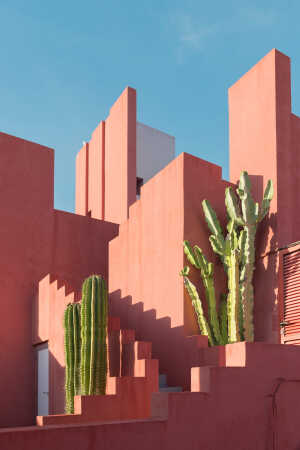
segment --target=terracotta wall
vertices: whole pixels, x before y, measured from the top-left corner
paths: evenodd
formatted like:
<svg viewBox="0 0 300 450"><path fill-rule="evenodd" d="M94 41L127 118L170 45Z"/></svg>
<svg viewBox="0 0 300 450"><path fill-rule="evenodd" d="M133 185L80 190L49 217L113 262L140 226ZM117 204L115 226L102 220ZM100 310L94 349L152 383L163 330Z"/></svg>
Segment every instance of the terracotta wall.
<svg viewBox="0 0 300 450"><path fill-rule="evenodd" d="M53 150L24 140L0 133L0 199L1 209L0 232L0 266L2 275L0 288L1 308L3 315L0 330L0 370L1 374L0 393L1 402L0 415L0 426L30 425L34 423L35 415L35 380L34 349L32 345L33 311L34 289L40 279L50 272L57 274L78 286L84 277L94 272L107 274L108 241L118 234L117 225L54 210L53 205Z"/></svg>
<svg viewBox="0 0 300 450"><path fill-rule="evenodd" d="M105 220L116 223L123 223L128 217L129 206L135 202L136 198L136 91L131 88L126 88L110 110L109 116L106 120L105 157Z"/></svg>
<svg viewBox="0 0 300 450"><path fill-rule="evenodd" d="M89 143L88 173L88 202L87 211L90 212L92 218L104 220L104 215L105 179L105 123L103 120L94 131L91 139Z"/></svg>
<svg viewBox="0 0 300 450"><path fill-rule="evenodd" d="M298 194L300 187L299 171L300 167L299 153L300 119L291 113L291 95L290 58L274 49L259 62L229 89L230 162L230 177L232 182L236 182L242 169L247 170L251 178L256 199L260 201L268 179L272 179L274 184L274 197L271 204L271 215L259 228L257 243L257 254L258 258L255 274L255 339L279 342L278 306L278 249L292 242L299 240L299 216L300 198Z"/></svg>
<svg viewBox="0 0 300 450"><path fill-rule="evenodd" d="M189 239L192 245L199 244L209 259L216 262L217 296L225 286L223 269L210 248L208 240L209 235L202 211L201 201L208 197L223 222L225 216L224 195L225 187L229 184L221 179L221 168L188 154L182 154L142 187L140 199L130 209L130 218L120 225L119 236L109 243L109 284L112 313L121 317L121 324L127 324L137 331L139 338L153 341L153 356L160 359L160 371L168 373L170 383L189 388L189 362L186 352L186 336L199 332L190 300L186 294L179 272L186 263L183 251L183 239ZM199 272L192 270L191 277L199 288L204 300L203 284L199 280Z"/></svg>

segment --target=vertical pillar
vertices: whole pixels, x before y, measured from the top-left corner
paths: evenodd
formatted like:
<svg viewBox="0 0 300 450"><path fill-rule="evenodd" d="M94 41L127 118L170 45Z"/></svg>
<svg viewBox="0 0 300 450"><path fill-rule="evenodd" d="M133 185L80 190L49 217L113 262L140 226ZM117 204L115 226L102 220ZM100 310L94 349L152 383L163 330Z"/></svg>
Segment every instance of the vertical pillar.
<svg viewBox="0 0 300 450"><path fill-rule="evenodd" d="M121 223L127 220L129 212L129 206L136 201L136 91L128 86L112 107L109 115L106 121L105 140L105 220L117 223Z"/></svg>
<svg viewBox="0 0 300 450"><path fill-rule="evenodd" d="M93 133L89 145L88 172L88 209L91 213L91 217L97 219L104 220L104 194L105 184L104 180L105 172L105 122L102 120Z"/></svg>
<svg viewBox="0 0 300 450"><path fill-rule="evenodd" d="M89 144L86 142L79 152L76 157L76 189L75 210L76 214L84 215L88 215L88 162Z"/></svg>

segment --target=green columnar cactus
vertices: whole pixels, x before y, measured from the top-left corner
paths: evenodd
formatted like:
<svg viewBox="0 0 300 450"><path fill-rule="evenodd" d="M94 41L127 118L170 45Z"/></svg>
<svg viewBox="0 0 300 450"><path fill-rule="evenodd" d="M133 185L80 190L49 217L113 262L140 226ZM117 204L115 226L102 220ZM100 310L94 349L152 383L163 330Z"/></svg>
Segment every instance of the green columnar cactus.
<svg viewBox="0 0 300 450"><path fill-rule="evenodd" d="M99 336L101 345L97 347L96 370L96 394L101 395L105 395L106 390L107 372L107 329L108 307L108 294L106 284L104 279L100 277L100 281L98 285L99 294L100 301L97 302L98 313L100 317L100 323Z"/></svg>
<svg viewBox="0 0 300 450"><path fill-rule="evenodd" d="M241 332L240 334L241 325L239 319L240 304L239 285L239 255L238 240L234 221L231 219L227 226L228 233L225 239L224 237L222 229L215 212L208 201L204 200L202 203L206 221L210 230L213 234L209 238L213 251L218 254L224 265L224 267L228 277L228 289L227 306L228 328L228 338L229 342L237 342L240 338Z"/></svg>
<svg viewBox="0 0 300 450"><path fill-rule="evenodd" d="M79 311L80 306L77 304L69 304L65 310L64 319L64 336L65 354L66 366L65 389L65 397L66 395L65 407L66 413L74 413L74 395L79 394L79 354L80 342L79 338L80 334Z"/></svg>
<svg viewBox="0 0 300 450"><path fill-rule="evenodd" d="M202 303L200 299L196 288L194 284L190 281L188 277L189 271L189 267L185 267L180 273L184 279L184 284L190 297L197 316L199 327L202 334L208 337L209 344L212 346L215 344L211 331L210 327L205 317L203 310Z"/></svg>
<svg viewBox="0 0 300 450"><path fill-rule="evenodd" d="M196 268L200 270L201 275L204 287L205 287L205 293L208 305L208 314L214 337L214 341L218 344L222 344L222 336L221 336L217 312L216 305L214 282L214 270L213 264L208 262L203 253L201 249L196 245L192 248L188 241L184 241L184 251L186 255L189 262Z"/></svg>
<svg viewBox="0 0 300 450"><path fill-rule="evenodd" d="M81 390L80 387L80 347L81 349L80 341L81 337L80 336L80 303L73 303L73 326L74 334L73 338L74 346L74 395L80 395Z"/></svg>
<svg viewBox="0 0 300 450"><path fill-rule="evenodd" d="M229 248L226 252L226 262L228 269L228 288L229 292L227 302L228 330L228 342L231 343L238 342L240 339L239 308L240 297L239 294L239 256L237 238L235 230L230 233L228 241L226 243L226 249ZM229 241L230 247L227 243Z"/></svg>
<svg viewBox="0 0 300 450"><path fill-rule="evenodd" d="M227 211L230 221L227 227L229 233L225 239L219 222L215 212L207 200L202 201L204 214L209 228L212 234L209 238L213 249L220 257L225 267L229 280L228 310L229 338L230 342L234 342L238 335L237 330L234 324L238 317L240 339L244 339L250 342L254 340L253 317L253 287L252 283L255 259L255 237L257 225L268 213L273 194L273 185L271 180L268 181L261 206L253 200L251 193L251 184L247 172L242 172L237 192L238 198L231 187L227 188L225 194L225 202ZM236 282L238 269L239 271L239 292L237 291ZM238 238L238 244L230 245L230 252L227 244L228 240L232 243L235 242ZM232 240L231 234L236 232L236 236ZM236 301L237 294L239 299Z"/></svg>
<svg viewBox="0 0 300 450"><path fill-rule="evenodd" d="M244 334L245 340L250 342L254 341L253 310L254 298L252 281L255 261L255 237L258 223L267 215L270 207L270 203L273 197L273 185L271 180L268 181L264 194L261 206L257 203L255 203L251 194L251 183L247 172L241 172L239 185L237 192L240 199L242 212L237 208L237 214L240 224L243 228L241 236L241 248L243 257L241 265L240 287L241 297L243 308ZM232 198L234 196L232 191Z"/></svg>
<svg viewBox="0 0 300 450"><path fill-rule="evenodd" d="M82 291L81 331L81 390L83 395L105 394L106 387L107 367L107 345L106 341L107 329L107 314L108 310L107 301L107 291L104 279L96 274L84 280Z"/></svg>

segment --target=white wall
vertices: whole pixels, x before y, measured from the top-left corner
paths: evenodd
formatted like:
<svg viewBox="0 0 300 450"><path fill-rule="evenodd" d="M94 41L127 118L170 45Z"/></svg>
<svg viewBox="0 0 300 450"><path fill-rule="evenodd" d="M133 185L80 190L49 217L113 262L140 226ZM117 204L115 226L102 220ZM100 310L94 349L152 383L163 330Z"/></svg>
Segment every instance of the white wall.
<svg viewBox="0 0 300 450"><path fill-rule="evenodd" d="M162 169L175 157L175 138L165 133L138 122L137 123L137 177L143 178L144 183L147 181Z"/></svg>

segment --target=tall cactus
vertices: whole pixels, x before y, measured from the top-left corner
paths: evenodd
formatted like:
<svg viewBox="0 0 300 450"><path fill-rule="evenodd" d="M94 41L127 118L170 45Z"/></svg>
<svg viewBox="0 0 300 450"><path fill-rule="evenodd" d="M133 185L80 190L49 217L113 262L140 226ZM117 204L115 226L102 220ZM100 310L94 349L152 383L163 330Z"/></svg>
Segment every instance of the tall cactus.
<svg viewBox="0 0 300 450"><path fill-rule="evenodd" d="M251 193L251 183L248 175L245 171L241 173L239 185L237 191L238 197L231 187L226 188L225 195L225 203L229 219L227 227L227 236L225 237L215 211L207 200L202 201L202 205L206 221L211 232L209 239L213 250L220 258L223 263L228 279L228 291L227 302L223 299L219 307L219 317L217 316L213 276L213 264L207 262L201 250L196 246L192 249L188 242L184 241L184 248L188 261L195 267L200 270L208 302L210 323L199 325L203 334L208 334L208 329L212 328L210 341L211 345L229 342L236 342L241 340L254 341L253 310L253 286L252 282L255 262L255 237L258 224L268 213L273 194L273 185L271 180L268 181L264 194L261 206L253 200ZM185 285L192 299L194 307L200 302L195 286L191 285L187 277L187 267L181 273L184 277ZM203 313L199 309L197 315L202 317Z"/></svg>
<svg viewBox="0 0 300 450"><path fill-rule="evenodd" d="M80 339L81 341L80 322L80 304L76 302L73 306L73 326L74 334L73 338L74 346L74 395L80 395L81 391L80 384L80 352L81 346Z"/></svg>
<svg viewBox="0 0 300 450"><path fill-rule="evenodd" d="M65 407L66 413L74 413L74 395L78 395L80 392L79 373L80 349L80 305L75 303L76 304L69 304L65 310L64 319L64 327L65 335L64 342L66 366L65 389Z"/></svg>
<svg viewBox="0 0 300 450"><path fill-rule="evenodd" d="M196 245L192 248L188 241L184 241L184 251L186 255L189 262L196 268L200 270L201 275L204 287L205 287L205 293L208 305L208 314L214 337L214 341L218 344L222 344L222 336L221 336L216 305L214 282L214 269L213 264L208 262L203 253L201 249Z"/></svg>
<svg viewBox="0 0 300 450"><path fill-rule="evenodd" d="M241 243L243 257L241 266L240 289L243 308L244 334L246 341L252 342L254 339L253 312L254 299L253 284L252 282L255 263L255 239L257 228L257 224L262 221L264 217L268 214L270 203L273 197L273 185L271 180L268 181L264 194L261 206L257 203L255 203L251 194L251 184L247 171L241 173L239 185L237 192L241 202L242 215L238 210L239 219L243 227Z"/></svg>
<svg viewBox="0 0 300 450"><path fill-rule="evenodd" d="M107 367L107 345L106 341L107 331L107 314L108 310L107 299L107 291L105 281L101 276L93 275L84 281L82 291L81 329L81 391L83 395L105 394L106 387Z"/></svg>
<svg viewBox="0 0 300 450"><path fill-rule="evenodd" d="M235 230L232 230L229 235L226 241L226 248L225 255L226 264L228 268L227 274L228 274L228 292L227 306L228 328L228 339L229 343L232 343L240 341L240 335L241 337L240 329L241 327L239 321L239 305L240 301L239 290L239 256L237 236Z"/></svg>
<svg viewBox="0 0 300 450"><path fill-rule="evenodd" d="M197 290L194 284L190 281L188 277L189 271L189 267L185 267L180 273L184 279L184 284L190 297L197 316L197 319L201 333L208 337L209 344L212 346L216 344L215 343L211 330L210 326L205 317L202 305L202 301L199 297Z"/></svg>
<svg viewBox="0 0 300 450"><path fill-rule="evenodd" d="M202 201L203 209L208 226L212 233L209 239L213 249L220 257L224 264L229 280L228 312L229 332L230 335L233 323L232 306L231 304L233 300L231 293L234 288L235 296L238 296L238 301L234 300L235 306L238 306L238 313L235 309L234 317L238 317L240 336L235 336L250 342L254 340L253 313L253 286L252 282L255 260L255 238L257 225L268 213L273 194L273 185L271 180L268 181L264 194L261 206L253 200L251 193L251 183L248 175L245 171L241 173L239 185L237 190L238 198L231 187L226 188L225 195L225 202L227 211L230 221L227 227L229 232L225 240L215 212L207 200ZM236 289L237 270L239 270L239 290ZM235 242L234 246L230 245L230 253L226 245L226 241ZM231 334L228 339L233 343L235 338ZM234 232L236 237L231 237ZM236 258L240 261L237 263Z"/></svg>
<svg viewBox="0 0 300 450"><path fill-rule="evenodd" d="M239 260L240 254L238 244L238 239L234 221L230 220L227 226L228 233L225 239L222 229L215 212L208 201L209 200L203 200L202 205L206 221L212 234L209 238L212 248L219 256L223 263L228 279L227 315L228 321L228 341L232 343L240 340L241 336L241 326L239 318L240 305L239 284Z"/></svg>

